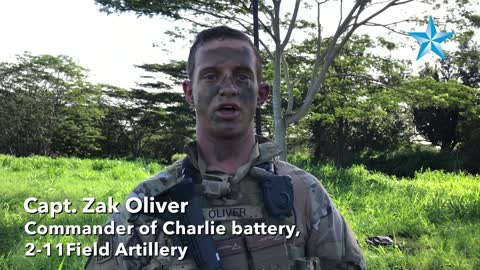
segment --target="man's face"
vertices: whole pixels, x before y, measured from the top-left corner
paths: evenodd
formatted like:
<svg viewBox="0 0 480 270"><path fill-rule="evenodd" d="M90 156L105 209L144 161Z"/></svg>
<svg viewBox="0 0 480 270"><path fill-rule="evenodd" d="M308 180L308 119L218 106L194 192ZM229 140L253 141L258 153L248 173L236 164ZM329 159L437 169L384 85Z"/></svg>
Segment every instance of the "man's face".
<svg viewBox="0 0 480 270"><path fill-rule="evenodd" d="M259 85L256 75L255 53L247 41L233 39L213 40L199 46L195 56L195 66L191 82L186 80L183 85L187 102L194 105L196 109L197 127L211 136L220 137L231 137L240 135L252 130L252 125L257 103L261 104L266 100L269 90L268 86L264 84Z"/></svg>

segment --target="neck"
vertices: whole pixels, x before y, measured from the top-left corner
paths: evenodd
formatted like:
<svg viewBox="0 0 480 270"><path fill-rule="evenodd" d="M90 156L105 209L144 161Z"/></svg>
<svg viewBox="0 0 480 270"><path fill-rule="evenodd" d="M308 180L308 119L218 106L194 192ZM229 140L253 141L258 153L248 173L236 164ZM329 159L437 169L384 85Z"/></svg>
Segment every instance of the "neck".
<svg viewBox="0 0 480 270"><path fill-rule="evenodd" d="M218 137L210 136L197 129L197 142L201 152L208 165L208 170L216 170L225 172L229 174L234 174L239 167L247 162L248 162L252 149L255 144L255 136L252 128L251 131L236 137Z"/></svg>

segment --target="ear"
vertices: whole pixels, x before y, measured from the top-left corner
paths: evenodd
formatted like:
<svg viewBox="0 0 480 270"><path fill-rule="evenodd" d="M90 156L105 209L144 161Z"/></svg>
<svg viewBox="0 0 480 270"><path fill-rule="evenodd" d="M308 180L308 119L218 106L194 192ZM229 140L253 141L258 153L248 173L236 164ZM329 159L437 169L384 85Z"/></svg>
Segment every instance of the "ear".
<svg viewBox="0 0 480 270"><path fill-rule="evenodd" d="M182 86L186 102L191 106L195 105L194 104L193 90L192 88L191 81L189 80L184 80L182 84Z"/></svg>
<svg viewBox="0 0 480 270"><path fill-rule="evenodd" d="M265 103L268 98L269 95L271 90L270 85L267 83L263 82L259 84L257 102L257 106L259 107Z"/></svg>

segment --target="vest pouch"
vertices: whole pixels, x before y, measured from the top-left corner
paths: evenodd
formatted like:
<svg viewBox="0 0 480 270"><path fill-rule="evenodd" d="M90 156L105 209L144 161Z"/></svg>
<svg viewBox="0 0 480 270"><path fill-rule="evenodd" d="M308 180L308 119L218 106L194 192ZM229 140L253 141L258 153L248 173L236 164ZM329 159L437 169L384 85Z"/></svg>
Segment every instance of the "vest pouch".
<svg viewBox="0 0 480 270"><path fill-rule="evenodd" d="M186 259L181 261L175 260L175 262L173 265L162 267L164 266L158 266L151 269L153 270L162 270L166 269L171 270L198 270L198 268L193 259ZM145 268L145 270L150 270L150 268Z"/></svg>
<svg viewBox="0 0 480 270"><path fill-rule="evenodd" d="M294 270L321 270L320 263L319 259L316 257L306 257L302 258L299 258L295 260Z"/></svg>
<svg viewBox="0 0 480 270"><path fill-rule="evenodd" d="M248 263L247 250L243 241L243 237L235 237L235 238L223 240L216 240L215 245L221 259L221 264L224 270L249 270Z"/></svg>
<svg viewBox="0 0 480 270"><path fill-rule="evenodd" d="M245 237L247 246L251 256L253 268L255 270L289 270L289 263L288 254L286 246L286 240L284 236L280 235L255 235Z"/></svg>

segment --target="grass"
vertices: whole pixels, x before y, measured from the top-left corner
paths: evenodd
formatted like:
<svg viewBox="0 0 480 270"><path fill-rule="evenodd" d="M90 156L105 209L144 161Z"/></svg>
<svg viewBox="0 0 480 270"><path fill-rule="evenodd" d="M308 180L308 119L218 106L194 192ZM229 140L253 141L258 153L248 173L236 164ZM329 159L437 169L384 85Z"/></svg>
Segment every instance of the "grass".
<svg viewBox="0 0 480 270"><path fill-rule="evenodd" d="M366 257L369 269L480 269L480 177L461 173L446 173L439 171L429 171L417 172L414 177L402 179L367 170L362 166L354 166L348 169L338 169L330 165L318 166L303 164L306 169L320 179L354 231ZM22 158L0 155L0 235L0 269L82 269L86 259L82 257L59 257L53 250L51 258L41 254L34 257L25 257L25 244L31 241L40 247L48 243L79 242L86 246L96 240L93 236L29 236L24 231L24 224L29 221L37 221L42 224L102 224L109 214L88 215L84 214L59 214L54 220L43 214L27 214L23 208L24 199L32 196L45 201L62 201L68 198L75 208L81 209L82 197L96 197L100 202L110 195L117 201L122 201L138 182L161 170L162 166L154 163L132 162L109 160L83 160L71 158L58 158L34 157ZM365 238L373 235L391 235L398 244L394 247L374 247L366 245Z"/></svg>
<svg viewBox="0 0 480 270"><path fill-rule="evenodd" d="M61 158L55 159L43 157L16 158L10 156L0 155L0 182L2 186L0 193L0 253L0 269L59 269L63 264L63 269L82 269L86 259L82 257L58 257L54 251L52 252L54 256L48 257L42 254L34 257L25 257L26 248L25 244L32 241L38 248L48 243L58 243L79 242L85 245L93 243L96 239L91 236L28 236L24 230L24 224L29 221L36 221L42 224L103 224L106 220L109 214L58 214L54 220L44 214L28 214L23 207L24 200L29 197L36 197L40 201L63 201L68 198L72 203L72 207L80 210L83 205L82 197L94 197L103 202L106 197L112 196L115 201L122 201L138 182L161 170L164 167L153 163L132 162L109 160L83 160L71 158Z"/></svg>
<svg viewBox="0 0 480 270"><path fill-rule="evenodd" d="M355 232L367 258L367 264L372 269L480 269L480 188L480 177L459 173L444 173L440 171L428 171L417 173L413 179L399 179L379 173L369 172L362 166L354 166L349 169L338 170L330 165L310 169L323 183ZM379 248L368 247L365 241L366 237L376 235L393 235L399 247Z"/></svg>

